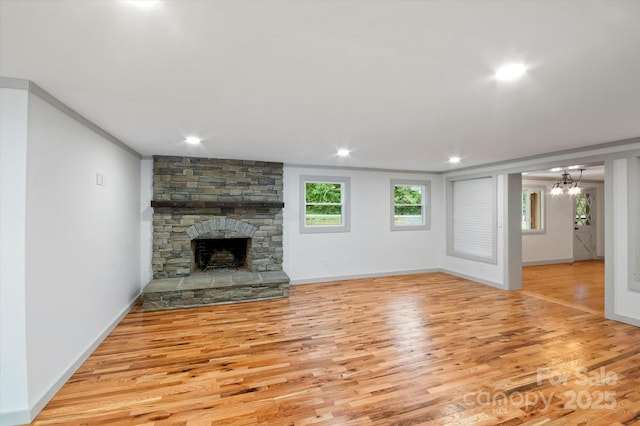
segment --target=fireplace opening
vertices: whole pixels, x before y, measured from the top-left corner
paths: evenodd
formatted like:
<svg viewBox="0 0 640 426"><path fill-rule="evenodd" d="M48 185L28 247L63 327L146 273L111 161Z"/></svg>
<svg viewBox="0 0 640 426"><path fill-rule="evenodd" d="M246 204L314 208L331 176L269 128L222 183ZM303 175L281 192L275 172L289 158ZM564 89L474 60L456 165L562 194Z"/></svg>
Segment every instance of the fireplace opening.
<svg viewBox="0 0 640 426"><path fill-rule="evenodd" d="M231 269L236 270L244 269L250 271L250 258L251 242L250 238L232 238L228 239L197 239L191 241L192 257L191 272Z"/></svg>

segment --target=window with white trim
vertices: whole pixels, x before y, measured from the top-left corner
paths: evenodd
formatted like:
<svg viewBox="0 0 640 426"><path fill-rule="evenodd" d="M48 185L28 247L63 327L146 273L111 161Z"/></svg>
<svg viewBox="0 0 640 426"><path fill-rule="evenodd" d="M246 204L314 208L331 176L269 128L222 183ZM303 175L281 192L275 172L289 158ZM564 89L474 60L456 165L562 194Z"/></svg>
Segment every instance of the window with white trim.
<svg viewBox="0 0 640 426"><path fill-rule="evenodd" d="M403 180L391 179L391 230L407 230L430 229L430 181Z"/></svg>
<svg viewBox="0 0 640 426"><path fill-rule="evenodd" d="M523 188L522 193L522 219L521 223L522 231L526 233L539 233L544 232L544 214L545 210L544 203L545 202L544 195L545 193L543 188Z"/></svg>
<svg viewBox="0 0 640 426"><path fill-rule="evenodd" d="M301 192L301 205L300 233L326 232L349 232L349 187L350 179L346 177L306 176L301 176L300 182Z"/></svg>
<svg viewBox="0 0 640 426"><path fill-rule="evenodd" d="M454 256L489 263L497 263L496 191L496 178L492 176L459 180L449 180L447 190L447 255Z"/></svg>

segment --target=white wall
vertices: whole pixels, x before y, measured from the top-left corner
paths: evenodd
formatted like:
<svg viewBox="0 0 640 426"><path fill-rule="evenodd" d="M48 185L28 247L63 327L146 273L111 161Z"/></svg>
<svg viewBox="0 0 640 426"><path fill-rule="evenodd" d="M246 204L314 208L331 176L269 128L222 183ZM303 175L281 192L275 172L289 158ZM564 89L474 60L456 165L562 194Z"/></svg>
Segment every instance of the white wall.
<svg viewBox="0 0 640 426"><path fill-rule="evenodd" d="M613 292L606 292L608 297L613 293L613 300L606 300L607 305L608 317L640 325L640 292L629 289L631 277L630 270L634 269L634 261L629 254L630 222L638 220L638 211L635 212L635 217L631 217L628 210L629 196L629 186L635 187L640 181L640 174L636 169L635 176L628 176L629 159L624 158L610 161L612 171L607 170L607 179L611 176L612 182L608 185L611 189L611 201L612 220L608 227L612 235L612 241L607 242L608 248L607 257L611 253L613 258L607 264L607 278L613 280ZM635 249L640 243L635 241Z"/></svg>
<svg viewBox="0 0 640 426"><path fill-rule="evenodd" d="M141 162L140 189L140 213L141 217L140 240L140 282L143 289L153 278L152 261L153 239L153 209L150 205L153 195L153 158L143 158Z"/></svg>
<svg viewBox="0 0 640 426"><path fill-rule="evenodd" d="M24 90L0 88L0 260L0 425L5 417L8 424L29 421L23 414L28 409L27 363L25 280L25 228L27 153L27 130L28 92Z"/></svg>
<svg viewBox="0 0 640 426"><path fill-rule="evenodd" d="M26 371L27 405L21 407L1 406L2 422L16 421L7 413L18 407L27 418L37 413L126 312L140 293L140 161L139 157L106 139L33 93L28 91L28 110L25 202L25 275L23 280L11 283L24 292L24 312L26 351ZM6 382L2 379L9 395L25 386L23 382ZM96 173L104 175L104 186L96 185ZM12 317L11 323L20 323L21 319ZM12 121L5 122L3 115L3 128Z"/></svg>
<svg viewBox="0 0 640 426"><path fill-rule="evenodd" d="M571 262L573 258L574 198L566 195L553 196L549 194L550 188L556 180L543 180L523 179L523 188L534 188L545 187L545 232L540 234L536 233L523 233L523 263L527 264L563 262ZM596 201L595 222L596 256L604 257L604 185L600 182L585 182L581 185L585 188L595 188Z"/></svg>
<svg viewBox="0 0 640 426"><path fill-rule="evenodd" d="M629 193L628 213L630 218L629 223L631 228L629 234L631 237L629 246L631 262L630 275L631 282L630 289L640 292L640 221L637 219L640 214L640 154L634 158L629 159L628 170L628 176L629 182L636 182L628 185Z"/></svg>
<svg viewBox="0 0 640 426"><path fill-rule="evenodd" d="M369 170L308 168L284 165L284 202L283 223L284 269L294 283L319 281L351 277L381 275L398 272L419 271L438 268L440 263L440 248L444 237L442 199L442 178L436 175ZM300 175L349 177L351 185L351 223L350 232L301 234L300 229ZM431 181L431 220L432 230L390 231L390 179L415 179Z"/></svg>

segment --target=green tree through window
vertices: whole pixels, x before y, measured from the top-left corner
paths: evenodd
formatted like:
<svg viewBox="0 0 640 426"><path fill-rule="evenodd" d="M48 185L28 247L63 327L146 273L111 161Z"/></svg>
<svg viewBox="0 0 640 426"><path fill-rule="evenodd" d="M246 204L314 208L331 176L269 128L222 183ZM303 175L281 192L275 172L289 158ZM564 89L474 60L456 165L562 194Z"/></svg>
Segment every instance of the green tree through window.
<svg viewBox="0 0 640 426"><path fill-rule="evenodd" d="M318 226L327 225L334 226L343 224L343 192L341 183L325 182L305 182L305 223L309 226Z"/></svg>
<svg viewBox="0 0 640 426"><path fill-rule="evenodd" d="M392 207L391 230L429 229L428 207L429 191L429 182L425 181L419 181L399 180L391 179L391 197Z"/></svg>
<svg viewBox="0 0 640 426"><path fill-rule="evenodd" d="M396 185L394 189L394 199L396 222L400 221L407 223L411 223L411 220L406 216L422 216L422 187L418 186L412 186Z"/></svg>

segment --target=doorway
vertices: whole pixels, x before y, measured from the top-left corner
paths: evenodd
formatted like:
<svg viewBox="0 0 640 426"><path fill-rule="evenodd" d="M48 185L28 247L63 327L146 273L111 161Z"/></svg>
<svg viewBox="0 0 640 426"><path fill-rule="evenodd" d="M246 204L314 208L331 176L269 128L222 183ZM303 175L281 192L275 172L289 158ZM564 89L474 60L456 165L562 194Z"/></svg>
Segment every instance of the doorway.
<svg viewBox="0 0 640 426"><path fill-rule="evenodd" d="M566 166L551 170L529 173L522 177L523 205L523 216L522 235L523 253L522 288L524 294L599 315L604 315L604 230L603 223L598 223L604 216L603 200L598 197L604 193L604 165ZM525 204L528 198L524 196L534 190L539 191L541 204L539 226L534 227L524 226L529 223L527 213L533 215L533 203ZM559 181L563 181L566 174L572 174L571 187L579 187L578 191L568 191L569 185L565 186L560 194L552 191ZM584 173L577 176L574 170L584 169Z"/></svg>
<svg viewBox="0 0 640 426"><path fill-rule="evenodd" d="M573 244L573 261L588 260L596 258L595 253L595 225L596 217L595 213L596 209L596 192L594 188L590 188L575 196L574 201L574 221Z"/></svg>

